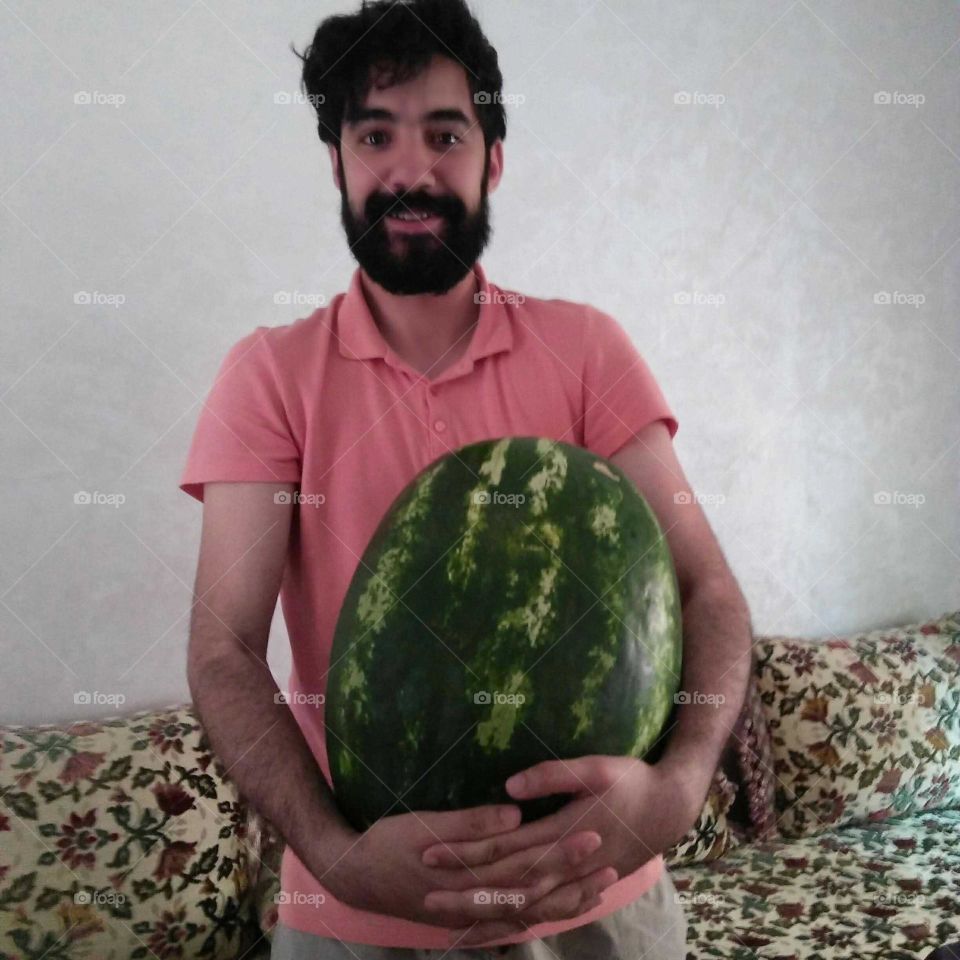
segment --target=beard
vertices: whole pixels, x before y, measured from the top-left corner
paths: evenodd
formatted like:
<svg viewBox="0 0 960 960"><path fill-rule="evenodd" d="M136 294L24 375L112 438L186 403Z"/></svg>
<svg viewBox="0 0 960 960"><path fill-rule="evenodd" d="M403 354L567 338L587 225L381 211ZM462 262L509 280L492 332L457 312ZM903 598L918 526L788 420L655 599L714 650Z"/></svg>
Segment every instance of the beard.
<svg viewBox="0 0 960 960"><path fill-rule="evenodd" d="M338 160L341 188L341 219L351 252L359 264L374 281L390 293L401 295L445 294L470 272L490 238L489 206L487 189L488 179L489 153L484 165L479 210L469 214L460 198L454 195L434 196L421 192L398 195L374 191L367 199L362 217L355 216L349 202L342 162L338 150ZM438 215L444 219L434 232L394 234L387 225L387 212L404 210L403 204Z"/></svg>

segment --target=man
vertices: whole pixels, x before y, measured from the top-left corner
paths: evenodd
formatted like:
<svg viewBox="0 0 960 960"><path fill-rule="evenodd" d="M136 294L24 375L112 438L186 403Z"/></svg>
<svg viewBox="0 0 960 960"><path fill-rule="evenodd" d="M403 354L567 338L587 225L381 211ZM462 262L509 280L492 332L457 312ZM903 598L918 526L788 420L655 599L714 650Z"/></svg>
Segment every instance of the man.
<svg viewBox="0 0 960 960"><path fill-rule="evenodd" d="M654 379L621 326L588 305L524 297L490 282L477 261L489 238L488 196L502 179L505 124L496 54L461 0L418 0L403 4L376 3L321 23L304 57L303 77L329 153L347 241L359 264L348 290L308 317L277 328L258 327L229 351L197 425L180 488L205 503L187 669L191 690L213 746L243 793L286 838L274 958L527 958L684 957L686 921L660 855L693 825L739 708L747 675L750 634L747 608L671 448L678 425ZM415 811L384 817L361 835L350 829L333 803L323 727L323 694L334 625L352 573L381 516L408 481L432 460L473 441L506 435L540 435L583 445L616 462L637 484L657 513L676 563L684 614L684 690L713 695L682 706L656 763L621 757L589 757L530 768L525 788L507 785L513 798L568 792L575 797L557 813L521 827L516 804L443 812ZM294 665L285 697L276 687L265 661L269 626L279 591L291 642Z"/></svg>

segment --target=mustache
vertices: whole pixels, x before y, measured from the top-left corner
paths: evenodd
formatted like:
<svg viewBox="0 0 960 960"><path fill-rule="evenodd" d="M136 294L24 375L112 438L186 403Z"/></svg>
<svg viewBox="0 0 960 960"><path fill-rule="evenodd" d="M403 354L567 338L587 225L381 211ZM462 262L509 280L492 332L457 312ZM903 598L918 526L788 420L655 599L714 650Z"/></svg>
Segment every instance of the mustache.
<svg viewBox="0 0 960 960"><path fill-rule="evenodd" d="M400 196L379 194L371 195L366 204L367 217L369 221L379 220L389 214L410 209L422 210L452 220L462 217L465 208L458 198L451 196L440 197L419 193Z"/></svg>

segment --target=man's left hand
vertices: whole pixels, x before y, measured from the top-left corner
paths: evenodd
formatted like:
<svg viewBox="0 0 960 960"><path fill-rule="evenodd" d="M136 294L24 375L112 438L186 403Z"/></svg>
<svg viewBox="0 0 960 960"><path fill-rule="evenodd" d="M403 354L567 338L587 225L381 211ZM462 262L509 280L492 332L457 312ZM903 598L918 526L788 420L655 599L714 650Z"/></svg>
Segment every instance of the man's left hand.
<svg viewBox="0 0 960 960"><path fill-rule="evenodd" d="M454 869L449 887L428 894L427 902L453 908L463 898L471 898L476 890L494 886L531 888L544 880L544 874L556 871L558 843L566 837L587 832L600 836L600 847L578 861L575 875L580 877L605 867L613 867L620 879L677 842L693 824L699 811L691 810L690 793L671 769L631 757L592 755L574 759L546 761L522 771L524 784L514 786L515 776L506 781L509 795L519 801L563 792L575 795L558 812L481 841L445 842L426 847L422 857L426 864ZM436 855L435 865L429 855Z"/></svg>

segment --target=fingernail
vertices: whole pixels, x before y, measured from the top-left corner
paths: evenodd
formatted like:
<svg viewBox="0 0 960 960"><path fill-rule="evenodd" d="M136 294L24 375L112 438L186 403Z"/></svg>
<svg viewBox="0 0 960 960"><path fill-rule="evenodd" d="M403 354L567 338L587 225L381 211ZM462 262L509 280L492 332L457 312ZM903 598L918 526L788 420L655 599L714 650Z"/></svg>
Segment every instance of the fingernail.
<svg viewBox="0 0 960 960"><path fill-rule="evenodd" d="M523 792L527 782L525 774L519 773L510 777L506 782L506 787L508 791L514 794Z"/></svg>

